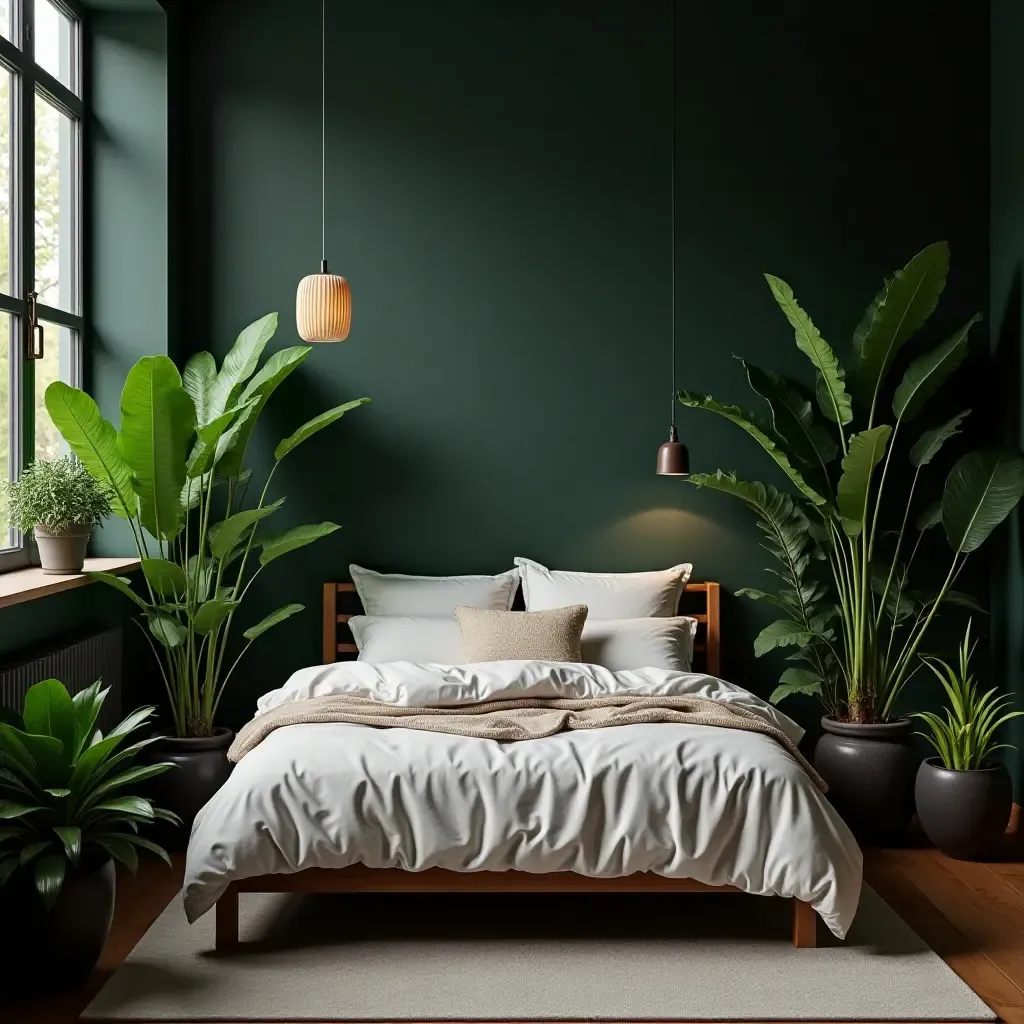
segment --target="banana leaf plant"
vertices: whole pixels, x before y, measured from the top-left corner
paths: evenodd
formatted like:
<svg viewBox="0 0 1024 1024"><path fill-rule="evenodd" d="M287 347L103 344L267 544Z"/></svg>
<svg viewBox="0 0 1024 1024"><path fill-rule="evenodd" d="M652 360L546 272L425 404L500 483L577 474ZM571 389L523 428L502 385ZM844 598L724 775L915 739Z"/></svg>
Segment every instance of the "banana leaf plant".
<svg viewBox="0 0 1024 1024"><path fill-rule="evenodd" d="M139 833L139 829L160 820L181 825L176 815L131 792L134 787L175 767L171 763L132 764L143 749L157 739L132 739L153 713L154 707L141 707L104 735L95 725L109 690L98 681L71 697L62 683L52 678L33 685L26 695L23 712L0 708L0 887L19 871L31 872L37 893L47 908L53 906L70 871L82 864L113 857L135 872L139 849L152 852L171 865L166 850Z"/></svg>
<svg viewBox="0 0 1024 1024"><path fill-rule="evenodd" d="M301 604L285 604L243 631L245 644L229 666L226 661L233 622L254 579L274 560L340 529L329 521L272 532L264 529L285 499L268 500L277 466L300 444L369 399L364 398L338 405L307 421L275 447L272 466L255 502L249 500L252 472L242 464L259 415L278 387L309 358L312 349L304 345L281 349L259 364L262 353L277 329L278 316L272 312L243 330L219 368L210 352L194 354L181 374L167 356L144 357L129 371L122 393L120 430L102 417L92 397L59 381L46 389L45 405L56 427L87 470L109 490L113 513L128 522L141 560L145 592L136 592L128 578L99 572L90 575L117 589L138 606L141 627L157 658L178 737L211 736L219 701L232 674L253 641L304 608Z"/></svg>
<svg viewBox="0 0 1024 1024"><path fill-rule="evenodd" d="M958 433L969 409L922 429L918 425L931 399L964 361L977 314L937 346L911 359L893 392L886 385L897 356L929 319L945 286L949 265L948 244L940 241L924 249L886 281L853 334L849 374L784 280L765 274L773 296L795 332L796 345L813 366L814 389L741 359L751 389L768 405L765 418L686 390L677 395L684 406L709 411L734 423L763 448L792 485L791 493L725 472L690 475L688 483L739 497L757 514L766 549L776 558L782 585L771 591L745 587L739 594L777 606L783 615L760 633L753 644L757 657L784 648L794 665L784 671L771 699L776 702L795 693L820 696L833 716L857 723L888 720L903 686L920 665L920 648L943 603L975 604L954 586L968 558L1008 516L1024 493L1024 459L1017 452L977 451L963 455L947 475L942 491L931 501L920 504L918 488L928 485L939 450ZM951 552L945 577L933 588L911 586L911 574L925 534L940 523ZM892 492L892 482L909 478L909 488ZM895 443L912 431L909 448Z"/></svg>

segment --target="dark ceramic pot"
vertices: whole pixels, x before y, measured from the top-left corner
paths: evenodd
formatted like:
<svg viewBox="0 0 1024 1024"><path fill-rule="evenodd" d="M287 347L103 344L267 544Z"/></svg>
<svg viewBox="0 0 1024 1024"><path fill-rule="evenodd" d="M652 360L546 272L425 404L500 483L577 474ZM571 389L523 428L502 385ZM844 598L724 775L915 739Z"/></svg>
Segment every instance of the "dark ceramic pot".
<svg viewBox="0 0 1024 1024"><path fill-rule="evenodd" d="M829 785L829 798L859 840L870 845L884 845L899 841L904 835L913 815L915 777L921 759L912 741L913 723L909 719L873 724L845 723L826 717L820 722L826 733L818 740L814 757L815 768Z"/></svg>
<svg viewBox="0 0 1024 1024"><path fill-rule="evenodd" d="M194 820L199 811L226 781L233 767L226 756L234 735L233 731L217 727L211 737L195 738L181 738L161 733L159 741L150 747L150 757L155 762L170 762L176 766L175 770L166 771L152 780L150 796L157 805L171 810L182 819L182 828L177 838L188 837Z"/></svg>
<svg viewBox="0 0 1024 1024"><path fill-rule="evenodd" d="M964 860L979 860L993 853L1007 827L1012 806L1013 788L1009 774L1001 764L990 764L975 770L962 771L943 768L939 757L926 759L920 766L916 781L916 805L921 824L930 841L949 857Z"/></svg>
<svg viewBox="0 0 1024 1024"><path fill-rule="evenodd" d="M9 946L4 984L22 991L36 991L65 989L79 985L87 979L97 963L109 933L114 911L116 878L113 860L98 857L84 859L77 868L68 870L55 904L48 912L39 898L30 869L22 871L4 887L4 918L17 923L17 941Z"/></svg>

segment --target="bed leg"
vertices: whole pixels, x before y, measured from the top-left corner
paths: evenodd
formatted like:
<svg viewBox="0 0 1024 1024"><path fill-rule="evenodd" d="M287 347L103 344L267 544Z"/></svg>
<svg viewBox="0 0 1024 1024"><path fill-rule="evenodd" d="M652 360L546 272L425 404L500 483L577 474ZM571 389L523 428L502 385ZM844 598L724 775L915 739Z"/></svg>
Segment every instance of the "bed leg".
<svg viewBox="0 0 1024 1024"><path fill-rule="evenodd" d="M239 901L237 888L232 883L215 904L215 947L218 952L228 952L237 948L239 944Z"/></svg>
<svg viewBox="0 0 1024 1024"><path fill-rule="evenodd" d="M793 937L792 941L794 948L815 948L817 944L817 915L811 904L804 901L793 899Z"/></svg>

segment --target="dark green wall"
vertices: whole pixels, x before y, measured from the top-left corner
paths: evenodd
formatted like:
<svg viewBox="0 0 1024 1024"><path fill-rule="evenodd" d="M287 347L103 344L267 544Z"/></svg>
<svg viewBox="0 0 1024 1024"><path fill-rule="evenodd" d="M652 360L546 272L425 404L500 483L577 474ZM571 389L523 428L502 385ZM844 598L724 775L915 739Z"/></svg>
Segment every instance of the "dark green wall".
<svg viewBox="0 0 1024 1024"><path fill-rule="evenodd" d="M670 58L669 3L574 5L526 0L430 5L399 0L390 4L329 4L328 255L354 288L355 324L348 344L319 347L265 415L254 449L262 466L275 441L320 408L365 393L375 400L300 450L275 481L288 500L279 525L334 518L345 530L264 573L246 621L287 600L304 601L310 611L273 635L245 665L225 716L247 718L255 695L319 656L319 583L345 574L349 558L383 569L446 573L502 570L519 554L579 569L645 569L692 558L699 578L719 579L728 590L761 582L765 560L748 514L729 501L653 475L654 455L667 430L669 290L668 197ZM785 276L840 350L882 277L932 240L949 238L955 265L936 333L987 304L987 14L983 6L871 1L845 11L813 2L693 4L678 1L679 382L725 399L749 401L732 352L804 377L808 370L760 275L765 270ZM318 4L313 0L249 0L242 18L234 1L193 4L187 22L185 349L223 352L241 327L270 309L282 312L277 345L294 344L294 286L319 261ZM683 413L679 425L696 467L773 479L763 457L727 425ZM780 667L752 663L750 641L762 620L753 606L727 599L725 674L764 692Z"/></svg>
<svg viewBox="0 0 1024 1024"><path fill-rule="evenodd" d="M992 6L991 43L991 264L990 301L993 350L1000 388L996 393L1001 414L1001 432L1004 443L1019 448L1024 447L1024 423L1021 412L1023 331L1022 322L1022 277L1024 273L1024 91L1024 68L1020 62L1024 47L1024 8L1014 0L994 0ZM1008 689L1024 705L1024 522L1018 512L1000 538L992 591L996 645L996 664ZM1018 798L1024 786L1024 758L1016 754ZM1024 728L1019 722L1012 735L1019 748L1024 748Z"/></svg>

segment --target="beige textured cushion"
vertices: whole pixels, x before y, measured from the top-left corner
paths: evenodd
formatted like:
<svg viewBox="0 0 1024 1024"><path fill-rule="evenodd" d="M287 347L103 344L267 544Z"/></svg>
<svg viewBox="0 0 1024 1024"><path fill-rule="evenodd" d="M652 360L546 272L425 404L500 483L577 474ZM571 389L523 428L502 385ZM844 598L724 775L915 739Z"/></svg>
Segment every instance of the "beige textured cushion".
<svg viewBox="0 0 1024 1024"><path fill-rule="evenodd" d="M454 610L462 635L464 661L468 663L513 660L543 660L569 662L581 662L580 640L588 610L586 605L574 605L566 607L534 612L512 612L488 610L459 605Z"/></svg>

